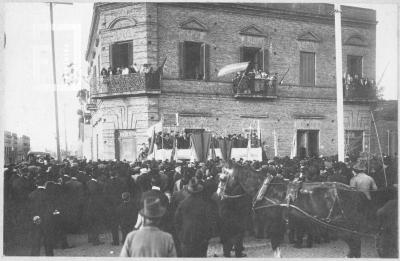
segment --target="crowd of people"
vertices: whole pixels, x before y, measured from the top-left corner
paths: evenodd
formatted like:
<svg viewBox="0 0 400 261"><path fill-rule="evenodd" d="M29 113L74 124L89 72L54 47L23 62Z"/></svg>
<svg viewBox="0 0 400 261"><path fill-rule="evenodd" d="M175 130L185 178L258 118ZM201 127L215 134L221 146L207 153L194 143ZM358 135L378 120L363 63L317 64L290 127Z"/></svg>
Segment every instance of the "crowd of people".
<svg viewBox="0 0 400 261"><path fill-rule="evenodd" d="M178 149L190 149L190 137L193 133L174 131L163 131L156 134L155 143L157 145L157 149L173 149L174 143L174 139L176 139L176 144ZM249 139L244 135L240 134L217 135L213 135L211 139L212 145L215 149L220 147L219 141L225 140L232 141L232 148L247 148ZM251 147L259 147L260 143L258 137L253 132L252 142ZM151 143L151 138L148 139L149 147Z"/></svg>
<svg viewBox="0 0 400 261"><path fill-rule="evenodd" d="M51 160L24 162L6 167L4 175L4 210L5 244L10 241L19 229L30 232L31 255L39 255L43 239L46 255L53 255L55 247L70 248L66 235L72 233L84 232L88 234L88 242L94 245L106 243L101 241L100 234L111 232L113 245L123 244L121 256L149 256L156 257L169 256L192 257L206 257L209 239L218 235L224 238L223 234L230 232L223 228L224 221L221 217L216 193L219 181L219 175L228 164L248 165L266 175L281 175L284 179L312 182L334 181L358 187L364 185L366 178L378 188L385 186L381 169L385 168L389 185L397 184L397 159L385 158L384 166L371 164L369 176L365 165L354 167L354 162L347 158L345 162L337 162L336 157L302 159L285 157L253 162L239 159L227 163L218 158L204 162L143 160L132 163L124 161L109 161L65 160L61 163ZM236 257L244 257L243 234L239 238L231 239L236 242L230 245L223 241L224 256L228 258L233 250ZM250 234L255 234L250 211L242 223ZM122 238L118 235L121 230Z"/></svg>
<svg viewBox="0 0 400 261"><path fill-rule="evenodd" d="M121 67L108 67L108 69L104 68L103 67L100 73L103 78L106 78L113 75L124 75L136 73L147 74L145 73L150 73L154 72L154 71L153 67L149 64L145 64L141 66L139 66L135 63L128 67L127 66Z"/></svg>
<svg viewBox="0 0 400 261"><path fill-rule="evenodd" d="M278 73L272 74L265 72L260 69L258 70L254 69L245 74L241 74L240 72L236 73L236 74L232 81L233 83L233 91L236 95L236 93L251 93L249 94L261 93L265 95L271 94L271 95L275 93L278 79ZM261 85L257 86L259 88L256 88L256 84L255 79L259 79L264 81L260 81Z"/></svg>
<svg viewBox="0 0 400 261"><path fill-rule="evenodd" d="M376 97L376 84L374 80L367 77L362 77L357 74L353 74L345 73L343 76L343 85L344 93L345 97L363 97L367 98L369 97L371 98Z"/></svg>

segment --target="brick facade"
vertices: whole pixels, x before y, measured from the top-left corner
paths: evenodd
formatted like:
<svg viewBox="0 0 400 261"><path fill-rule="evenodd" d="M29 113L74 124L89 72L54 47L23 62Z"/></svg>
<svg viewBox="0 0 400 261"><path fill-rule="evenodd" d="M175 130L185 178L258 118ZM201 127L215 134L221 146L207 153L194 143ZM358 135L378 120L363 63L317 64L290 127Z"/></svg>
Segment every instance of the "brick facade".
<svg viewBox="0 0 400 261"><path fill-rule="evenodd" d="M157 66L167 57L161 84L161 94L153 96L127 96L97 100L98 110L93 113L91 121L92 130L92 153L87 158L115 159L114 129L135 129L137 146L147 141L147 129L168 114L179 114L179 129L190 128L203 128L218 134L242 133L252 123L259 120L262 134L262 140L267 146L267 156L273 156L273 129L278 135L278 155L283 156L290 155L294 135L298 129L319 130L319 153L325 155L337 154L337 129L335 75L335 50L333 17L328 15L334 5L322 4L209 4L190 3L183 4L161 3L96 4L86 58L93 68L97 64L96 75L104 68L110 67L110 47L113 42L133 40L133 61L138 64L148 63ZM283 86L278 86L277 98L271 100L235 99L232 92L231 75L217 78L218 70L228 64L239 62L239 51L241 46L263 48L269 52L269 72L283 74L290 67ZM347 55L363 55L363 74L371 79L375 74L375 47L376 29L375 12L371 10L347 7L342 29L343 49L343 70L347 65ZM179 59L178 44L183 41L204 42L210 46L209 81L179 79ZM369 103L347 103L345 107L345 129L370 132ZM316 60L315 87L299 86L300 51L315 52ZM348 41L353 36L362 42L357 46ZM191 26L202 25L202 30L188 29L182 25ZM245 30L258 30L260 34L255 36ZM198 113L198 117L188 116L194 114Z"/></svg>

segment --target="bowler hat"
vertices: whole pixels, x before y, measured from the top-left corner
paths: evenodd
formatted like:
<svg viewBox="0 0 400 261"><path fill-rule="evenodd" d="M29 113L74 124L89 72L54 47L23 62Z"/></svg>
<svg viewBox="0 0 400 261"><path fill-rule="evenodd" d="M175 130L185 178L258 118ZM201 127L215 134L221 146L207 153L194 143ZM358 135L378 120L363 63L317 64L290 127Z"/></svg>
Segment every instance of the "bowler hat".
<svg viewBox="0 0 400 261"><path fill-rule="evenodd" d="M162 207L161 200L157 197L148 197L144 199L144 205L143 209L140 210L140 214L144 217L149 218L160 218L165 214L166 210L166 209L163 205Z"/></svg>
<svg viewBox="0 0 400 261"><path fill-rule="evenodd" d="M189 181L188 186L188 192L192 194L195 194L200 192L203 191L203 186L199 183L197 179L193 178Z"/></svg>

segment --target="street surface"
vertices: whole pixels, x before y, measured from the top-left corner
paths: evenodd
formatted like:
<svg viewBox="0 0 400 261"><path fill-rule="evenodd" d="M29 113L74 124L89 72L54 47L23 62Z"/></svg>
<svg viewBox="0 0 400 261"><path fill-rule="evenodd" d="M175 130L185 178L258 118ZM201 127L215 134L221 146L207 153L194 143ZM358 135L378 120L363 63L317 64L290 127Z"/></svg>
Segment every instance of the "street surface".
<svg viewBox="0 0 400 261"><path fill-rule="evenodd" d="M101 240L104 244L97 246L93 246L87 242L87 234L80 234L76 235L68 235L68 243L75 247L63 250L57 248L55 251L55 256L87 256L118 257L122 246L111 246L111 234L105 234L101 235ZM285 242L281 247L282 258L344 258L347 253L347 246L342 240L339 240L328 243L314 244L313 248L307 248L297 249ZM248 257L262 257L273 258L273 253L268 239L256 239L253 237L246 237L244 242L245 248L245 252ZM375 243L373 238L364 238L362 241L362 258L377 258L378 255L375 249ZM219 238L215 238L210 241L208 252L208 257L222 257L222 246L219 242ZM29 246L25 244L22 246L15 245L8 250L8 255L16 255L20 256L29 255ZM44 251L42 248L42 255L44 255ZM231 256L234 256L233 251Z"/></svg>

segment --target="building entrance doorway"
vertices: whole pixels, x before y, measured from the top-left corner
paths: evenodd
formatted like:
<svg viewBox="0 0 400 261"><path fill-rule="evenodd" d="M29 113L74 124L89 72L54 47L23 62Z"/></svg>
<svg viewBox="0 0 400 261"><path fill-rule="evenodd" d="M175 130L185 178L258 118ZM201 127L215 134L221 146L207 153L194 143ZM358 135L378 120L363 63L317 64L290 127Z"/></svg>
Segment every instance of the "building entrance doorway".
<svg viewBox="0 0 400 261"><path fill-rule="evenodd" d="M297 133L297 156L301 159L303 159L307 157L318 156L319 154L319 130L298 130Z"/></svg>
<svg viewBox="0 0 400 261"><path fill-rule="evenodd" d="M136 131L132 129L117 129L114 134L115 144L115 159L123 161L124 160L133 162L136 160L137 156L136 135Z"/></svg>

